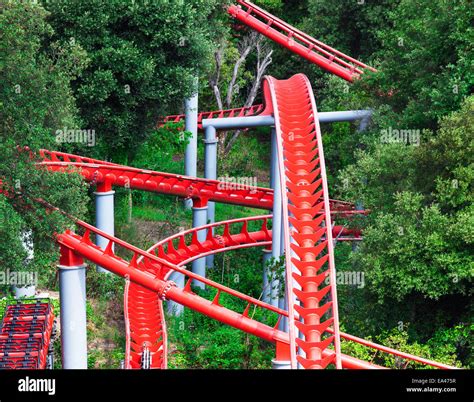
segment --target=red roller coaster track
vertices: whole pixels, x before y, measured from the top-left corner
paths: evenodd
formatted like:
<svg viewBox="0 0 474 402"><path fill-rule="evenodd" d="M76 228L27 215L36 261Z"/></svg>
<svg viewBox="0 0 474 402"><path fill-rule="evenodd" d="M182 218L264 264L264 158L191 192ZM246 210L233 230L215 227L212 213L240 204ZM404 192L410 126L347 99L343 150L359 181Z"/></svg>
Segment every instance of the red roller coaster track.
<svg viewBox="0 0 474 402"><path fill-rule="evenodd" d="M76 223L86 231L82 236L69 231L57 236L62 248L62 259L67 258L70 251L127 279L125 294L125 310L127 333L126 365L129 369L142 367L144 358L149 358L151 368L166 368L166 327L163 314L162 300L170 300L197 311L221 322L276 344L278 360L291 359L293 367L299 362L304 368L323 368L333 364L339 368L379 368L379 366L343 354L340 350L340 338L359 343L379 351L440 368L451 367L384 347L340 332L338 327L337 304L330 207L323 152L315 102L310 84L303 75L299 75L282 82L269 77L265 81L265 100L273 105L275 115L283 193L287 271L287 288L292 296L288 312L197 275L185 269L186 264L211 254L255 246L266 247L271 246L271 231L268 227L269 216L249 218L218 223L180 233L160 242L146 252L103 232L83 222ZM161 181L171 176L174 181L167 184L165 193L175 186L175 181L182 184L189 180L193 183L202 180L139 170L110 163L103 164L96 160L84 160L78 156L42 151L42 157L47 160L40 164L54 170L64 169L68 166L77 167L86 179L94 183L123 185L127 183L138 189L160 188ZM288 317L290 330L288 334L255 319L248 314L256 307L275 314L279 318ZM200 281L213 290L215 295L212 301L193 294L190 281ZM242 311L232 311L221 304L222 293L238 299L242 302ZM168 279L170 272L179 272L189 279L182 290ZM103 250L93 244L90 237L92 232L109 240L108 246ZM121 248L134 255L129 261L119 257L116 253ZM207 239L199 242L197 232L201 230L207 230ZM235 197L235 192L229 190L226 201ZM321 287L326 277L330 277L329 286ZM239 203L245 204L246 196L240 195ZM259 230L251 231L248 226L260 226ZM211 193L207 198L222 201Z"/></svg>
<svg viewBox="0 0 474 402"><path fill-rule="evenodd" d="M331 365L337 368L383 368L377 365L341 353L341 340L355 342L377 351L438 368L448 369L452 367L392 349L340 332L339 324L333 237L348 236L347 240L358 239L359 232L332 225L332 216L348 217L357 212L353 204L329 199L325 161L316 105L311 85L305 75L296 75L288 80L280 81L268 76L264 83L265 104L274 112L282 193L286 268L286 287L289 296L288 311L276 307L186 270L186 265L197 259L218 253L252 247L271 247L273 234L269 227L270 216L260 216L215 223L176 234L144 251L79 220L74 221L85 232L79 235L71 231L55 235L61 247L61 264L86 259L126 279L124 306L127 339L125 368L148 367L162 369L167 368L167 338L162 301L170 300L226 324L275 344L277 360L289 360L293 368L323 369ZM222 182L138 169L70 154L41 150L38 165L53 171L75 170L100 191L106 191L113 185L194 199L196 207L214 201L271 210L273 206L273 191L265 188L250 188L236 191ZM314 39L247 1L238 0L239 6L229 6L229 13L238 20L321 67L349 81L353 81L367 70L375 70ZM260 106L200 114L199 118L227 117L266 113ZM215 296L210 301L192 292L191 285L193 281L203 282ZM261 309L278 319L273 327L254 318L254 309ZM188 281L182 290L168 278L172 272L183 274ZM241 310L235 311L225 306L222 294L240 300ZM100 236L109 241L104 251L92 242L91 235ZM40 348L35 352L39 367L44 368L45 352ZM289 334L279 330L278 325L283 316L288 319ZM120 248L133 257L128 260L117 255ZM15 333L15 343L23 345L23 338ZM179 121L183 116L169 116L166 121ZM200 241L197 234L206 230L207 238ZM52 314L40 316L44 322L52 320ZM49 325L42 333L46 336L51 333ZM46 208L54 208L39 200Z"/></svg>
<svg viewBox="0 0 474 402"><path fill-rule="evenodd" d="M333 48L301 31L252 3L245 0L237 0L238 5L233 5L228 8L228 12L231 16L294 53L317 65L325 70L351 82L360 77L366 71L376 72L377 70ZM251 116L259 114L267 114L263 105L255 105L250 107L198 113L198 128L202 130L202 120L215 118ZM158 128L169 122L179 122L184 121L185 116L181 114L164 117L158 123Z"/></svg>
<svg viewBox="0 0 474 402"><path fill-rule="evenodd" d="M75 168L86 180L102 189L112 186L126 187L131 189L147 191L193 199L198 203L204 204L209 201L233 204L268 210L273 209L273 189L258 187L249 187L236 190L231 184L214 180L204 179L129 167L64 153L41 150L40 155L43 160L39 164L53 171L63 171ZM353 203L336 200L330 200L332 213L341 216L350 216L356 214L363 214L366 212L356 210Z"/></svg>
<svg viewBox="0 0 474 402"><path fill-rule="evenodd" d="M336 281L328 190L321 135L315 102L309 82L305 76L298 75L286 81L279 81L270 77L265 81L274 106L275 124L278 140L278 149L281 183L282 188L286 190L282 193L285 236L285 247L288 297L292 300L289 304L291 355L292 366L296 369L296 360L306 368L324 368L331 363L335 363L337 368L341 368L339 323L337 305ZM323 359L322 352L332 344L336 353ZM333 336L322 338L331 324L334 330ZM304 355L296 357L296 344ZM295 322L295 308L300 316L300 320ZM327 277L329 277L329 285L322 287ZM301 336L295 336L298 329ZM325 297L330 294L330 301Z"/></svg>
<svg viewBox="0 0 474 402"><path fill-rule="evenodd" d="M198 129L202 131L202 121L205 119L222 118L241 117L245 117L265 114L265 106L262 104L259 105L223 110L207 112L202 112L198 114ZM162 127L164 124L172 122L173 123L177 123L185 120L185 114L179 115L172 115L165 117L158 122L158 127Z"/></svg>
<svg viewBox="0 0 474 402"><path fill-rule="evenodd" d="M376 70L357 60L325 44L308 35L259 7L248 1L242 0L237 0L238 5L231 5L228 10L229 14L254 30L266 36L272 40L320 67L346 80L351 82L359 77L367 70L375 72Z"/></svg>

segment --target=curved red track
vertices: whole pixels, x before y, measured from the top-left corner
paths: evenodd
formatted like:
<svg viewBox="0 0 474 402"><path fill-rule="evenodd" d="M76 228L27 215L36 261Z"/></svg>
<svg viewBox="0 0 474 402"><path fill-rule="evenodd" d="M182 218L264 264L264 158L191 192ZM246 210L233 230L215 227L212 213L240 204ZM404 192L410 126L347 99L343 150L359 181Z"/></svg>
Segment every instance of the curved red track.
<svg viewBox="0 0 474 402"><path fill-rule="evenodd" d="M296 359L304 368L324 368L331 363L335 363L337 368L341 368L339 324L337 304L336 278L333 249L332 228L326 172L322 141L312 89L305 75L297 75L288 80L280 81L270 77L265 81L271 96L274 107L275 125L277 134L280 171L282 193L285 236L286 280L289 303L288 307L290 324L291 360L293 368L296 368ZM322 352L332 344L336 353L324 360ZM327 337L323 337L331 325L335 333ZM295 309L300 316L300 320L295 322ZM329 286L321 286L329 276ZM301 354L296 358L297 345Z"/></svg>
<svg viewBox="0 0 474 402"><path fill-rule="evenodd" d="M249 107L245 107L222 110L207 112L202 112L198 114L198 129L202 131L202 122L204 119L225 118L240 117L244 117L267 114L265 111L265 106L262 104L258 105L254 105ZM181 122L185 120L185 114L181 114L179 115L173 115L167 116L163 118L159 121L157 126L161 127L170 122L175 123Z"/></svg>
<svg viewBox="0 0 474 402"><path fill-rule="evenodd" d="M219 181L185 176L130 167L65 153L41 150L40 155L42 160L39 164L53 171L63 171L73 169L77 170L88 182L103 189L117 186L192 199L199 203L204 203L211 201L246 206L270 211L273 207L273 189L258 187L251 187L234 190L232 185ZM357 211L353 203L336 200L330 200L332 214L343 216L350 216L356 214L364 214L364 211Z"/></svg>
<svg viewBox="0 0 474 402"><path fill-rule="evenodd" d="M81 235L68 231L57 236L64 261L72 254L89 260L126 279L124 306L127 339L126 350L126 368L152 368L163 369L167 367L167 349L166 328L162 300L170 300L222 322L276 344L277 360L289 360L294 369L298 364L304 368L319 369L332 365L338 368L382 368L341 353L340 338L386 353L435 367L448 369L452 367L378 345L339 331L339 324L333 237L356 235L342 239L353 240L361 234L332 224L332 216L348 217L365 211L356 211L354 204L329 199L325 161L316 105L311 85L304 75L295 75L292 79L280 81L268 76L264 82L265 105L199 114L199 124L205 118L245 116L273 113L275 118L283 205L286 269L286 287L289 297L288 312L188 271L185 266L196 259L221 252L251 247L270 247L272 234L268 224L270 215L216 223L177 234L160 242L145 252L84 222L75 221L85 232ZM193 199L196 206L204 205L209 201L227 203L269 210L273 209L273 190L265 188L247 188L237 191L221 182L134 168L65 153L42 150L40 165L53 171L76 170L101 192L117 186ZM233 17L288 49L347 81L353 81L372 68L316 40L246 0L237 0L239 6L231 6L227 9ZM272 327L253 318L249 313L258 307L278 316L277 326ZM215 292L214 300L206 300L191 291L191 281L201 281ZM220 304L222 293L241 301L243 311L233 311ZM178 272L189 278L184 289L178 288L168 277L173 272ZM91 242L91 234L108 239L108 245L104 251ZM288 317L289 333L277 330L281 317ZM118 248L133 256L129 261L117 255ZM182 120L183 115L168 116L162 123ZM207 238L203 241L198 240L197 232L207 230ZM322 285L329 276L329 286Z"/></svg>
<svg viewBox="0 0 474 402"><path fill-rule="evenodd" d="M166 331L161 300L171 300L226 324L276 344L278 359L290 358L294 368L299 363L305 368L324 368L332 364L339 368L378 368L380 367L340 353L341 337L381 351L442 368L447 366L393 350L338 332L337 299L331 223L331 202L329 198L321 136L318 123L316 107L311 87L305 76L298 75L282 82L269 77L265 81L266 102L273 104L278 140L285 228L285 245L287 264L287 288L291 295L288 312L197 275L185 269L185 265L196 259L212 254L248 247L271 246L271 231L268 227L269 216L249 218L218 223L178 234L157 244L146 252L103 232L83 222L77 224L85 229L84 236L68 232L57 236L63 250L69 250L127 279L125 298L125 311L127 327L127 368L138 368L142 366L144 356L150 356L150 368L166 368ZM205 180L141 170L93 160L77 160L75 156L43 153L43 157L48 156L62 161L44 161L43 165L55 171L70 166L77 167L88 181L120 186L128 183L131 187L181 195L186 184L201 183L197 194L207 191L208 199L234 203L248 205L248 196L230 191L226 193L209 191ZM252 318L248 313L257 307L289 319L290 334L284 333ZM215 291L215 298L211 301L194 294L191 289L191 281L199 281ZM242 311L234 311L221 305L222 293L242 301ZM188 278L185 288L181 289L167 279L172 271L181 273ZM90 238L91 233L109 239L109 244L105 251L93 244ZM120 258L116 253L121 247L133 255L131 261ZM206 241L199 241L197 235L199 230L207 230ZM330 286L321 287L323 280L329 276ZM253 205L262 205L262 201L253 199ZM248 227L257 225L260 229L252 231ZM219 182L210 182L211 186L218 186Z"/></svg>
<svg viewBox="0 0 474 402"><path fill-rule="evenodd" d="M299 30L247 0L237 0L238 5L231 5L228 10L229 14L252 29L267 37L282 46L324 69L350 82L360 77L366 71L376 71L375 69L321 42Z"/></svg>

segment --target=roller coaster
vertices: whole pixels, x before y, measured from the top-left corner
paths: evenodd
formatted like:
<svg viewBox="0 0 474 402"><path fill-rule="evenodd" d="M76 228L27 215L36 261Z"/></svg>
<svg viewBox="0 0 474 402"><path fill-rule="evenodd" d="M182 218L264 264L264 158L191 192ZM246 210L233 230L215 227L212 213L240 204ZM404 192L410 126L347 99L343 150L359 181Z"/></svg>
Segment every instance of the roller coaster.
<svg viewBox="0 0 474 402"><path fill-rule="evenodd" d="M453 367L396 350L341 332L338 305L334 251L335 241L356 241L362 238L360 231L335 224L338 219L368 212L358 210L353 203L330 199L318 109L311 85L306 76L299 73L286 81L266 76L263 83L264 105L199 114L199 129L205 120L271 115L274 124L276 165L274 189L260 187L236 189L220 181L140 169L66 153L42 150L35 156L37 167L58 172L77 172L100 193L109 193L115 186L180 197L192 201L194 208L206 208L210 202L233 204L271 211L272 214L198 225L161 241L145 251L85 222L75 219L76 229L56 234L60 250L61 309L63 368L82 368L87 349L86 340L69 337L76 330L70 328L73 308L82 308L75 298L85 300L85 288L73 294L67 292L66 281L75 281L74 273L84 269L86 260L125 279L124 306L126 344L124 369L166 369L168 352L164 302L180 305L276 345L274 363L293 369L383 369L372 361L364 361L341 352L341 340L358 343L378 353L385 353L436 368L449 369ZM189 265L219 253L255 247L271 250L276 244L276 237L284 252L286 271L284 280L287 297L286 308L249 296L211 280L198 271L186 269ZM240 0L227 11L235 19L320 67L350 82L374 69L318 41L247 1ZM47 368L54 313L49 302L19 303L9 306L0 329L0 368ZM278 317L275 327L257 319L252 313L256 308ZM239 300L244 307L241 311L232 310L222 302L224 296ZM209 300L196 293L193 284L212 289L213 299ZM276 211L281 214L282 237L274 236ZM184 120L184 114L165 117L158 125ZM184 279L184 286L179 286L172 278L178 274ZM76 326L85 326L84 319L73 318ZM48 209L56 208L38 199Z"/></svg>

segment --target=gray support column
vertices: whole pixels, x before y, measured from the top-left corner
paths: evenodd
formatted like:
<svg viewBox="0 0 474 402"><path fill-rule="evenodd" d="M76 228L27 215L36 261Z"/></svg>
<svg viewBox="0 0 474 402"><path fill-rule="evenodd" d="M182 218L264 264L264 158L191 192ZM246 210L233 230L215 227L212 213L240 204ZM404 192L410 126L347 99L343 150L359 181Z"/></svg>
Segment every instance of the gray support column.
<svg viewBox="0 0 474 402"><path fill-rule="evenodd" d="M59 265L60 309L61 338L62 352L62 363L63 369L87 369L87 332L86 309L86 264L76 266L65 266Z"/></svg>
<svg viewBox="0 0 474 402"><path fill-rule="evenodd" d="M282 254L281 252L282 238L282 207L281 190L278 155L276 131L273 126L271 136L271 171L272 175L271 180L271 186L274 191L273 211L272 230L272 257L277 261ZM279 305L279 292L280 280L273 275L271 286L271 292L270 303L277 308Z"/></svg>
<svg viewBox="0 0 474 402"><path fill-rule="evenodd" d="M197 141L198 137L198 79L196 78L194 83L193 94L191 97L185 100L185 131L189 132L193 135L189 138L189 142L186 147L185 154L185 176L197 177L197 151L198 145ZM190 209L192 206L192 200L185 200L185 205L186 209Z"/></svg>
<svg viewBox="0 0 474 402"><path fill-rule="evenodd" d="M366 115L364 117L360 122L360 124L358 130L359 133L363 132L367 130L371 120L373 114L372 110L368 110ZM356 210L360 211L364 209L363 203L359 200L356 204ZM352 242L352 249L354 253L358 248L358 246L357 242Z"/></svg>
<svg viewBox="0 0 474 402"><path fill-rule="evenodd" d="M290 370L291 368L291 362L289 361L283 360L279 360L273 359L272 362L272 369L277 370Z"/></svg>
<svg viewBox="0 0 474 402"><path fill-rule="evenodd" d="M114 197L115 191L109 190L111 191L98 191L94 192L95 198L96 227L100 230L110 235L114 236ZM96 238L96 245L105 250L106 247L109 241L104 237L97 235ZM110 273L109 271L97 265L97 272L106 273Z"/></svg>
<svg viewBox="0 0 474 402"><path fill-rule="evenodd" d="M194 228L206 225L208 208L207 206L203 207L192 207L193 215L193 226ZM201 276L206 277L206 258L201 258L192 262L192 272ZM202 230L197 233L197 239L201 242L205 241L206 237L206 230ZM193 285L202 289L206 288L205 287L204 283L194 280L193 281Z"/></svg>
<svg viewBox="0 0 474 402"><path fill-rule="evenodd" d="M272 253L271 249L264 249L263 252L263 293L262 300L267 303L270 303L271 293L271 289L269 281L269 270L268 263L271 259L272 257Z"/></svg>
<svg viewBox="0 0 474 402"><path fill-rule="evenodd" d="M178 316L182 314L184 310L184 306L178 303L168 300L167 303L167 310L170 315ZM184 288L185 284L185 278L183 274L176 272L174 272L170 275L169 280L174 282L179 288Z"/></svg>
<svg viewBox="0 0 474 402"><path fill-rule="evenodd" d="M212 126L208 126L205 131L205 173L204 177L207 179L216 180L217 178L217 146L218 142L216 134L216 129ZM207 223L215 223L215 202L208 202ZM206 266L213 269L214 263L214 255L209 255L211 256L206 257Z"/></svg>
<svg viewBox="0 0 474 402"><path fill-rule="evenodd" d="M282 294L279 299L279 308L284 310L288 310L288 297L287 290L285 285L286 281L286 276L283 272L281 280L281 285L279 289ZM288 333L289 330L288 325L288 317L283 317L280 322L279 326L279 330L283 331ZM284 255L285 251L283 222L282 221L281 234L281 242L280 249L281 255ZM285 286L285 291L281 292L282 286Z"/></svg>
<svg viewBox="0 0 474 402"><path fill-rule="evenodd" d="M358 132L362 132L366 131L370 123L372 116L373 113L372 110L367 110L366 112L360 121L359 124Z"/></svg>

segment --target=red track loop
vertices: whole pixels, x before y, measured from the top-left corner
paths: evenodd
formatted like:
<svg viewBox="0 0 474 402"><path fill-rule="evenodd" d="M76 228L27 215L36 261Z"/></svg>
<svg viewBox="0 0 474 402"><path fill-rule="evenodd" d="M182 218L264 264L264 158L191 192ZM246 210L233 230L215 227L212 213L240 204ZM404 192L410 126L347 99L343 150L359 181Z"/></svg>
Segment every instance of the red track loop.
<svg viewBox="0 0 474 402"><path fill-rule="evenodd" d="M297 75L287 81L280 81L267 77L265 83L271 94L275 112L275 124L278 140L280 171L284 219L287 278L286 282L289 300L290 337L292 366L296 368L296 360L305 368L323 369L333 362L337 368L342 368L340 357L340 341L335 269L333 249L332 229L327 181L322 142L316 107L311 87L305 75ZM332 345L336 353L324 359L322 352ZM334 335L324 336L330 326L334 328ZM300 320L295 322L295 310L300 315ZM299 349L300 355L296 357L296 345ZM329 285L323 285L329 276ZM331 296L331 301L327 300L327 296Z"/></svg>

